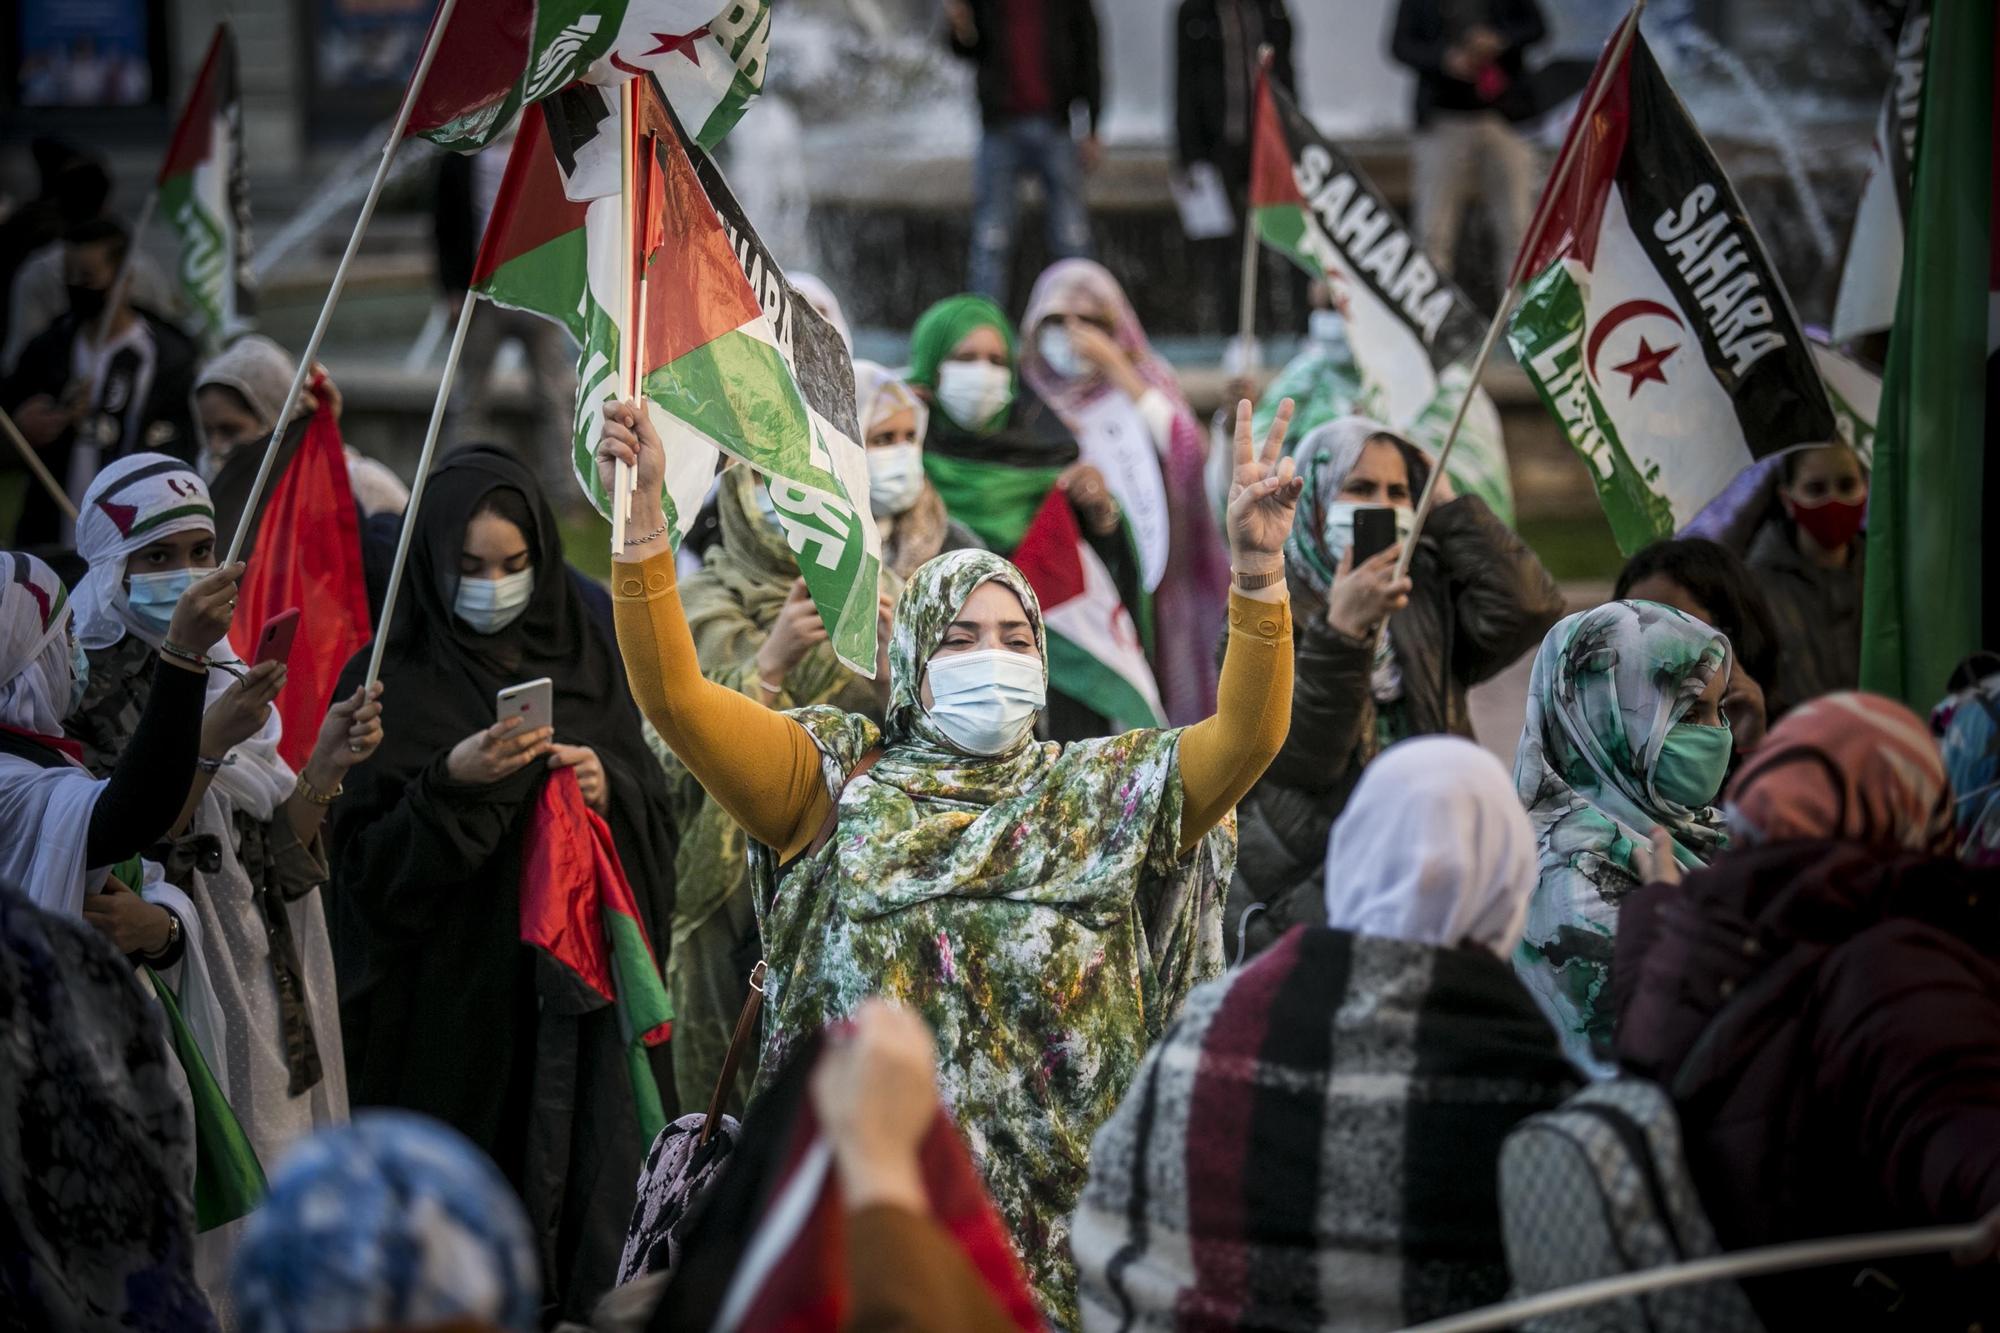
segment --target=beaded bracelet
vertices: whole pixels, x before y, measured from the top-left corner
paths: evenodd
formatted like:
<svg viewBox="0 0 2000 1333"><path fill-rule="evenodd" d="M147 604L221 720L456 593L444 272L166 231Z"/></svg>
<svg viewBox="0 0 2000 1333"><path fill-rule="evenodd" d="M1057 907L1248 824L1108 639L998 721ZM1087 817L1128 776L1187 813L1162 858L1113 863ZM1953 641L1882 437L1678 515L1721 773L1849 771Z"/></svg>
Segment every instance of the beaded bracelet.
<svg viewBox="0 0 2000 1333"><path fill-rule="evenodd" d="M210 666L209 660L203 655L183 647L170 640L163 639L159 647L162 654L205 670Z"/></svg>
<svg viewBox="0 0 2000 1333"><path fill-rule="evenodd" d="M646 544L657 539L666 533L668 524L663 520L662 524L652 532L642 537L634 538L628 537L625 543L626 547L631 547Z"/></svg>

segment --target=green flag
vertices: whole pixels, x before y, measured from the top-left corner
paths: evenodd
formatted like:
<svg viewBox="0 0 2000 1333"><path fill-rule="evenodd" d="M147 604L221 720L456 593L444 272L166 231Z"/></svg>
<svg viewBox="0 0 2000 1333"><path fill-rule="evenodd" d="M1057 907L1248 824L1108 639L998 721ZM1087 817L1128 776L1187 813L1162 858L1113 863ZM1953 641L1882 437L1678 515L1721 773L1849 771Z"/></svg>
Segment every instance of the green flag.
<svg viewBox="0 0 2000 1333"><path fill-rule="evenodd" d="M252 1144L220 1088L179 1009L176 998L163 979L149 969L146 973L168 1022L173 1047L190 1088L196 1140L196 1171L194 1197L197 1230L204 1232L246 1215L259 1205L267 1191L266 1179Z"/></svg>
<svg viewBox="0 0 2000 1333"><path fill-rule="evenodd" d="M1996 271L1994 224L1996 19L1992 0L1940 0L1934 9L1902 273L1877 426L1869 514L1862 652L1862 685L1925 711L1942 695L1955 664L1989 640L1982 631L1989 551L1983 540L1995 429L1994 379Z"/></svg>

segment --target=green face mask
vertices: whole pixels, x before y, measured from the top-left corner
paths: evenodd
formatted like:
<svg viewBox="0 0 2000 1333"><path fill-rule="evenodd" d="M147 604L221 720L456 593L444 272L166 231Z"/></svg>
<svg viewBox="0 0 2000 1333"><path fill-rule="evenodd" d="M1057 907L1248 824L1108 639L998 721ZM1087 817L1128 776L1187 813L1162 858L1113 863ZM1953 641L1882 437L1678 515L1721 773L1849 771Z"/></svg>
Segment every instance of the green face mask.
<svg viewBox="0 0 2000 1333"><path fill-rule="evenodd" d="M1665 734L1653 777L1653 789L1659 797L1693 809L1711 804L1721 789L1732 753L1733 739L1729 726L1705 726L1682 722L1674 725Z"/></svg>

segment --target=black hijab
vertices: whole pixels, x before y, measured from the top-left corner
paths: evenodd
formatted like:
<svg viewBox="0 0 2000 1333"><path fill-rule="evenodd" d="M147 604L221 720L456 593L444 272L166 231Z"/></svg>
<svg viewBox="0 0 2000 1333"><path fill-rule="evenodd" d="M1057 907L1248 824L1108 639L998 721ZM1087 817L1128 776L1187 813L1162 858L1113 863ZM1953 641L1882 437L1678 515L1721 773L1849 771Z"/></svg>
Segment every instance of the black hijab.
<svg viewBox="0 0 2000 1333"><path fill-rule="evenodd" d="M614 645L592 617L566 565L555 515L530 470L496 447L474 446L455 452L432 474L413 520L417 526L382 669L384 741L374 755L349 775L346 786L358 809L375 805L368 789L385 782L399 787L473 731L494 723L498 690L545 676L553 681L555 740L593 748L603 764L612 789L612 826L629 875L643 898L642 869L654 884L670 886L672 843L664 775L644 742L640 715L631 698ZM536 582L527 608L512 624L490 636L475 632L452 613L459 582L458 564L468 524L495 490L511 490L521 497L532 520L526 533ZM368 656L364 648L343 671L337 698L359 689ZM664 955L665 936L654 930L654 949Z"/></svg>

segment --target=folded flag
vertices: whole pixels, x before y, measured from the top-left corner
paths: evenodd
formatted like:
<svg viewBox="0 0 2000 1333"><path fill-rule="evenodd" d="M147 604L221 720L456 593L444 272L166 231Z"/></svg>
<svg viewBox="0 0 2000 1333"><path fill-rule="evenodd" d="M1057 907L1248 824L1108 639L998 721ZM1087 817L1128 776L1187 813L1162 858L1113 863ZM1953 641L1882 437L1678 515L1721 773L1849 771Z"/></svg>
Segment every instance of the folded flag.
<svg viewBox="0 0 2000 1333"><path fill-rule="evenodd" d="M1931 27L1930 0L1909 0L1898 42L1889 85L1876 125L1869 166L1857 207L1839 285L1831 331L1836 344L1888 329L1894 320L1903 256L1905 231Z"/></svg>
<svg viewBox="0 0 2000 1333"><path fill-rule="evenodd" d="M1084 538L1066 493L1052 488L1011 557L1035 591L1043 612L1051 687L1098 713L1121 731L1166 726L1165 710L1137 628L1122 602L1110 570Z"/></svg>
<svg viewBox="0 0 2000 1333"><path fill-rule="evenodd" d="M1283 87L1265 76L1259 78L1249 203L1260 239L1333 288L1372 414L1429 448L1438 448L1470 380L1470 365L1488 320L1419 247L1414 235L1349 153L1319 133ZM1511 488L1498 411L1480 388L1446 468L1459 490L1480 495L1499 515L1512 519Z"/></svg>
<svg viewBox="0 0 2000 1333"><path fill-rule="evenodd" d="M1615 36L1583 96L1586 110L1602 87L1596 110L1573 121L1562 151L1576 160L1560 196L1545 196L1513 269L1515 280L1533 275L1509 325L1509 341L1536 390L1588 464L1616 540L1626 553L1673 533L1755 459L1797 445L1837 439L1833 411L1788 297L1726 175L1660 71L1642 35L1634 31L1622 56Z"/></svg>
<svg viewBox="0 0 2000 1333"><path fill-rule="evenodd" d="M615 1004L627 1057L638 1120L649 1143L666 1125L664 1108L646 1049L671 1038L674 1011L608 825L584 803L573 767L557 770L543 785L525 837L520 898L520 939L544 952L572 981L579 1011Z"/></svg>
<svg viewBox="0 0 2000 1333"><path fill-rule="evenodd" d="M761 91L770 36L770 0L479 0L465 0L455 8L414 105L407 131L457 151L475 151L502 133L525 108L580 80L608 86L649 72L659 79L666 96L704 149L719 143Z"/></svg>
<svg viewBox="0 0 2000 1333"><path fill-rule="evenodd" d="M253 554L239 592L239 604L230 631L231 645L248 660L261 628L271 616L294 607L302 611L287 668L287 679L276 701L283 725L280 755L293 769L302 769L316 742L341 673L349 659L371 640L371 618L362 560L359 517L349 477L342 435L330 404L323 393L296 450L267 497L257 529L262 555Z"/></svg>
<svg viewBox="0 0 2000 1333"><path fill-rule="evenodd" d="M213 344L222 344L248 326L254 307L240 93L233 29L220 22L171 139L156 182L162 215L179 236L178 272L181 285Z"/></svg>

